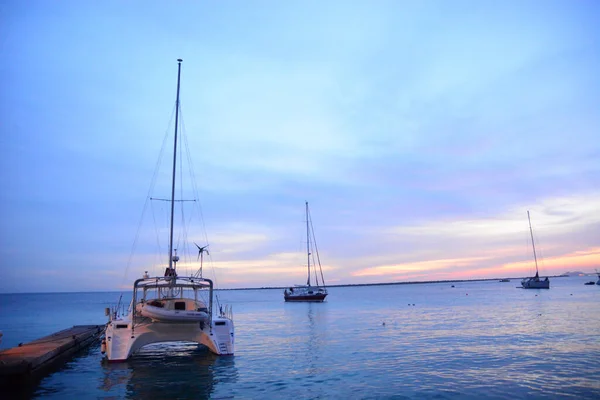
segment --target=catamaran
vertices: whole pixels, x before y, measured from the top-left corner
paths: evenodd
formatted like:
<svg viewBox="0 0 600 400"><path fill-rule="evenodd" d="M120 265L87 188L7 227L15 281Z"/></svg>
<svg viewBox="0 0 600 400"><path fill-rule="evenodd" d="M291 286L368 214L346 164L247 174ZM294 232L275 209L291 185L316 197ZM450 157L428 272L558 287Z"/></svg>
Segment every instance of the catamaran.
<svg viewBox="0 0 600 400"><path fill-rule="evenodd" d="M308 202L306 202L306 219L307 241L307 260L308 264L307 273L307 281L306 285L298 285L284 289L284 300L287 302L323 302L328 294L324 281L321 265L313 229L309 211ZM313 260L313 274L316 286L311 285L311 257ZM310 247L314 247L314 252L316 255L316 260L313 256L313 253ZM321 280L319 281L319 276L316 269L317 265L319 270Z"/></svg>
<svg viewBox="0 0 600 400"><path fill-rule="evenodd" d="M101 345L101 351L110 362L125 361L142 347L152 343L186 341L204 345L213 353L220 355L234 355L234 326L231 307L218 305L219 313L213 311L218 308L213 300L214 288L213 281L202 276L202 261L199 272L186 276L180 275L177 268L179 257L173 243L174 221L174 205L183 201L175 199L176 180L178 125L180 102L179 97L182 59L178 59L177 91L175 117L174 149L171 188L170 205L169 254L168 263L162 276L152 276L146 271L140 279L135 280L133 287L133 296L128 311L121 314L118 305L114 309L106 308L106 313L109 318ZM201 247L196 244L199 250L199 259L206 251L206 246Z"/></svg>
<svg viewBox="0 0 600 400"><path fill-rule="evenodd" d="M527 211L530 231L532 241L534 260L535 261L536 273L534 277L524 278L521 283L523 288L528 289L550 289L550 282L548 277L541 279L539 275L536 251L535 246L531 224L529 211Z"/></svg>

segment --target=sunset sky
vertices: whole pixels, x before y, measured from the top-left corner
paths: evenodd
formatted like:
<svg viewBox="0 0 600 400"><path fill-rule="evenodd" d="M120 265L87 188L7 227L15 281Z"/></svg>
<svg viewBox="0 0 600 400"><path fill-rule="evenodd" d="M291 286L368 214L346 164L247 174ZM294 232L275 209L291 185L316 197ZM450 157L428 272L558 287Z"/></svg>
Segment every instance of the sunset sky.
<svg viewBox="0 0 600 400"><path fill-rule="evenodd" d="M211 246L204 268L221 288L288 286L306 281L304 202L309 202L326 284L342 284L517 277L535 273L527 215L530 210L542 276L600 269L600 2L594 0L486 1L101 1L8 1L0 5L2 167L0 201L2 228L0 292L126 290L145 270L160 273L167 257L154 251L168 241L162 230L158 240L153 221L167 204L151 208L148 226L140 218L165 135L172 135L178 58L183 58L181 100L184 131L193 163L203 219L188 239ZM168 179L157 182L157 197L169 196ZM194 271L199 267L194 254L180 269ZM166 150L160 168L170 168L170 150Z"/></svg>

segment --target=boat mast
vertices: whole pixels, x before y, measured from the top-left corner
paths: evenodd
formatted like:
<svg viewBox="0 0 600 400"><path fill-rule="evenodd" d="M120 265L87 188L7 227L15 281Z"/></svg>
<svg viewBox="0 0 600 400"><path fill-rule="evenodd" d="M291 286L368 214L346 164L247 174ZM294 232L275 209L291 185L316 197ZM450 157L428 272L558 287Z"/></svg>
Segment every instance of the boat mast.
<svg viewBox="0 0 600 400"><path fill-rule="evenodd" d="M527 211L529 224L532 241L534 257L536 269L536 276L538 276L538 267L534 240L532 230L530 219L530 217L529 210Z"/></svg>
<svg viewBox="0 0 600 400"><path fill-rule="evenodd" d="M173 267L173 263L174 259L173 254L173 236L174 214L174 205L176 170L177 145L178 123L179 104L180 82L180 76L182 59L178 59L178 72L177 83L176 106L174 140L173 166L172 179L171 202L170 228L169 251L169 272L174 272Z"/></svg>
<svg viewBox="0 0 600 400"><path fill-rule="evenodd" d="M306 206L306 219L307 239L307 249L308 273L307 286L310 286L310 255L311 255L310 251L310 247L309 226L309 218L308 203L307 201L305 202Z"/></svg>

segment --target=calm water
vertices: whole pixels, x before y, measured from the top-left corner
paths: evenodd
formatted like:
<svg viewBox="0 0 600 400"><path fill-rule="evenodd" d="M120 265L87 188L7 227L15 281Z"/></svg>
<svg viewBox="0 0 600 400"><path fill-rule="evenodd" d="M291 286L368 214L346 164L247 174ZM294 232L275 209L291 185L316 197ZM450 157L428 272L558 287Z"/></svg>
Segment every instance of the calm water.
<svg viewBox="0 0 600 400"><path fill-rule="evenodd" d="M236 356L216 357L196 345L150 346L125 364L104 364L97 345L91 348L42 381L32 395L36 398L173 399L177 398L252 399L529 399L600 399L600 286L583 286L589 278L554 278L550 290L526 290L514 288L520 283L478 282L432 284L331 288L327 303L284 303L281 290L222 291L219 295L222 302L232 304L236 326ZM38 294L0 295L0 330L5 331L1 348L7 348L74 325L105 323L103 310L117 301L116 293L64 294Z"/></svg>

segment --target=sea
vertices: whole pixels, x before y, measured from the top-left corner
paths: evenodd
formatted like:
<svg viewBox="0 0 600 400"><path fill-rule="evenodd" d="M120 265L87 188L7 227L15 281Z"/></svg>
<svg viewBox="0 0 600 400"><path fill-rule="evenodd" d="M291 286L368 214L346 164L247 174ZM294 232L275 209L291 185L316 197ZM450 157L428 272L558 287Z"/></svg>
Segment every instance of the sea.
<svg viewBox="0 0 600 400"><path fill-rule="evenodd" d="M552 277L550 290L519 289L520 282L479 281L369 286L331 287L325 303L284 303L282 289L222 290L217 292L220 303L232 305L236 330L236 355L217 357L196 344L183 343L152 345L145 348L125 363L111 364L104 362L98 343L79 353L70 361L40 381L36 387L9 396L15 398L62 399L600 399L600 286L583 285L594 277ZM106 323L104 309L117 303L119 293L95 293L0 294L0 330L4 331L0 349L13 347L75 325Z"/></svg>

